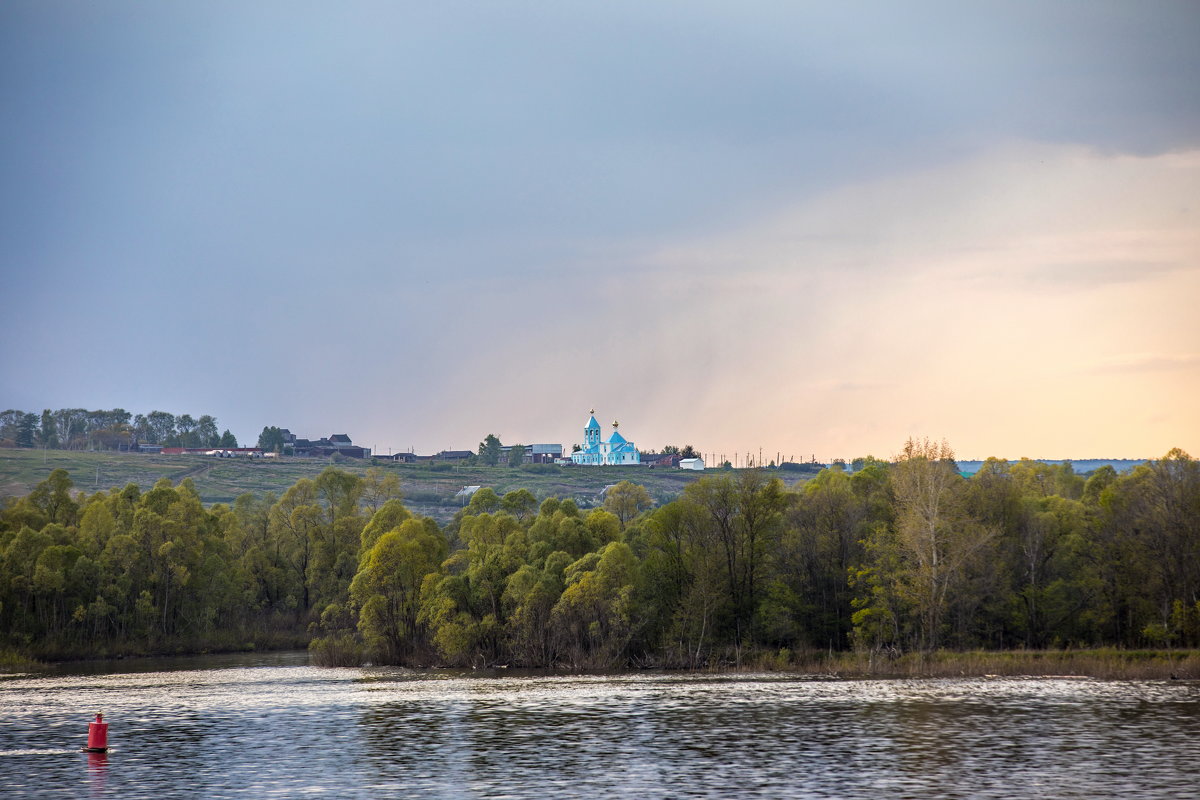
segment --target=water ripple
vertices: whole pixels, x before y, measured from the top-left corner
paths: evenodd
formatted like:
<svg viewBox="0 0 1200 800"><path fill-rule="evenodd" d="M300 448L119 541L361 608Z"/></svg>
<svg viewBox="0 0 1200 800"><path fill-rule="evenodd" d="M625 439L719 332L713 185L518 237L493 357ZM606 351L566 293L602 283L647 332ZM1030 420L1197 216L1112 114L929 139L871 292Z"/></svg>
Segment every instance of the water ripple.
<svg viewBox="0 0 1200 800"><path fill-rule="evenodd" d="M801 797L994 798L1195 798L1200 780L1200 687L1191 682L1118 682L1066 679L836 680L777 675L700 675L665 673L569 676L312 668L295 656L179 660L166 665L92 665L74 674L12 676L0 682L0 785L6 798L79 797L163 798L328 797L541 798L626 795L649 798ZM80 754L90 714L100 710L110 722L111 754Z"/></svg>

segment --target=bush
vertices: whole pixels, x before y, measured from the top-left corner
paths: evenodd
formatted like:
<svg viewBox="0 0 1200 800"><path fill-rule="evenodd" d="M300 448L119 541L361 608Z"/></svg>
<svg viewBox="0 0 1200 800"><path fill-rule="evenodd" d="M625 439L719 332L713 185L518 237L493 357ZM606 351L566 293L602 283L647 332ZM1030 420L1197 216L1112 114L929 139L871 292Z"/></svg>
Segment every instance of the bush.
<svg viewBox="0 0 1200 800"><path fill-rule="evenodd" d="M314 664L319 666L336 667L354 667L362 665L363 647L354 634L347 631L343 631L324 637L314 638L309 645L309 652Z"/></svg>

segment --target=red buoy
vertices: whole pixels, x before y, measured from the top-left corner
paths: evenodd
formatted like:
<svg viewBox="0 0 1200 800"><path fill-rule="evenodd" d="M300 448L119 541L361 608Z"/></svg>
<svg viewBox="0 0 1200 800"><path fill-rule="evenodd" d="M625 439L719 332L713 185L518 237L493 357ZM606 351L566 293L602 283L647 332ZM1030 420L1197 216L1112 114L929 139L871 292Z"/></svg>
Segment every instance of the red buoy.
<svg viewBox="0 0 1200 800"><path fill-rule="evenodd" d="M88 734L87 752L98 753L107 752L107 734L108 724L103 722L103 717L102 713L97 713L95 721L89 723Z"/></svg>

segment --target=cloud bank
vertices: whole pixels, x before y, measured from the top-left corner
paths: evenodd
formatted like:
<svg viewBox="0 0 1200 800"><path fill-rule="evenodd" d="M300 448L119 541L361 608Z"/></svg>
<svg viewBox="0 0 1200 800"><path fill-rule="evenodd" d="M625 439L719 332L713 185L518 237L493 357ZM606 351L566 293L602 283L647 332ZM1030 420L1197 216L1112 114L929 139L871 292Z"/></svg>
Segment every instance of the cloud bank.
<svg viewBox="0 0 1200 800"><path fill-rule="evenodd" d="M910 434L945 436L966 455L1154 455L1175 444L1200 451L1200 430L1184 399L1196 393L1197 220L1200 150L1200 19L1191 4L1062 3L1051 7L928 3L870 11L776 3L546 4L344 4L335 11L284 3L171 5L12 2L0 10L0 292L8 299L0 343L0 398L13 407L104 406L212 413L244 439L273 424L314 436L342 430L378 449L472 447L490 430L508 441L572 441L588 407L618 418L640 446L688 442L714 453L767 449L826 457L891 452ZM1097 370L1148 353L1178 369Z"/></svg>

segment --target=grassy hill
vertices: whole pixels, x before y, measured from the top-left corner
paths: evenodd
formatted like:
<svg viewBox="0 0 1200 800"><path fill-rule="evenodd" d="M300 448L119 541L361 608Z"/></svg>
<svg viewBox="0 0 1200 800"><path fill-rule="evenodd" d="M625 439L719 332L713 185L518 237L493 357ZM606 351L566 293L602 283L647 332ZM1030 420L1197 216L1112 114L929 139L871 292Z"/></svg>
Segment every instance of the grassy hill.
<svg viewBox="0 0 1200 800"><path fill-rule="evenodd" d="M25 495L56 468L68 470L77 489L88 492L104 490L133 483L145 491L164 476L176 484L191 477L204 503L228 503L246 492L280 494L301 478L315 478L331 462L304 458L282 458L275 460L221 459L204 456L170 456L130 453L11 449L0 449L0 498ZM560 467L549 465L527 465L523 467L462 466L445 463L400 464L349 459L336 464L339 469L360 474L373 465L399 476L407 504L413 511L445 521L463 504L453 496L467 484L490 487L500 494L523 487L540 499L552 496L573 499L583 508L597 503L603 487L626 479L644 485L658 504L674 499L686 485L706 473L685 470L641 467ZM795 473L778 474L789 485L809 476Z"/></svg>

